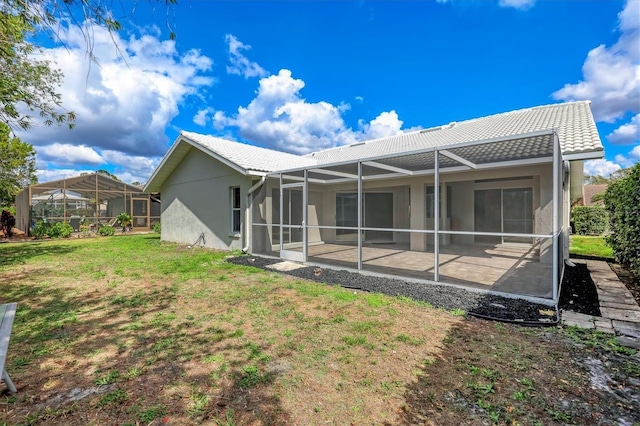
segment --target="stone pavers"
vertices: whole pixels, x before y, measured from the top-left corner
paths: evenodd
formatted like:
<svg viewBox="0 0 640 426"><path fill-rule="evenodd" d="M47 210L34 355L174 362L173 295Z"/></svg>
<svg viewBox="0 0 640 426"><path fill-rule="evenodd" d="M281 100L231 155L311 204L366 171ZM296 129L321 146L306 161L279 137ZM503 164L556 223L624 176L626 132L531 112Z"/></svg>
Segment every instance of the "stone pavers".
<svg viewBox="0 0 640 426"><path fill-rule="evenodd" d="M619 344L640 349L640 308L631 294L606 262L591 260L583 261L571 259L576 263L586 263L587 267L596 286L600 305L601 317L596 317L568 311L562 311L562 324L597 330L603 332L617 335Z"/></svg>

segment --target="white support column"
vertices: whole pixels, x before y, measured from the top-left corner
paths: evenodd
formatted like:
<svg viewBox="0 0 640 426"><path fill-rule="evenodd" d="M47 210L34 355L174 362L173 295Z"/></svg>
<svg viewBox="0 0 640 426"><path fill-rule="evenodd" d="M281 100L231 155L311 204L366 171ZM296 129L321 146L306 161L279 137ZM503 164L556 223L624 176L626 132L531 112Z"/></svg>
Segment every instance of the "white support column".
<svg viewBox="0 0 640 426"><path fill-rule="evenodd" d="M279 188L280 198L279 202L280 206L280 212L279 225L280 229L279 236L280 241L279 242L279 252L283 251L283 242L284 228L283 224L284 210L284 201L283 203L284 195L282 186L283 184L283 176L281 172L279 175L279 184L280 182Z"/></svg>
<svg viewBox="0 0 640 426"><path fill-rule="evenodd" d="M302 225L303 239L303 254L304 262L308 261L307 260L308 246L308 230L307 226L308 222L308 171L306 168L303 173L304 173L303 198L303 207Z"/></svg>
<svg viewBox="0 0 640 426"><path fill-rule="evenodd" d="M363 201L362 192L362 164L359 160L358 165L358 170L357 193L357 212L358 216L357 223L357 232L358 256L357 269L362 271L362 230L361 232L362 224L362 199Z"/></svg>
<svg viewBox="0 0 640 426"><path fill-rule="evenodd" d="M559 193L560 173L559 168L561 163L559 157L559 142L556 133L554 135L553 176L553 202L552 221L553 247L553 287L552 294L554 302L558 302L559 282L559 276L558 251L558 219Z"/></svg>
<svg viewBox="0 0 640 426"><path fill-rule="evenodd" d="M439 151L435 149L434 154L434 232L434 281L439 283L439 232L440 212L439 191L440 193L439 183Z"/></svg>

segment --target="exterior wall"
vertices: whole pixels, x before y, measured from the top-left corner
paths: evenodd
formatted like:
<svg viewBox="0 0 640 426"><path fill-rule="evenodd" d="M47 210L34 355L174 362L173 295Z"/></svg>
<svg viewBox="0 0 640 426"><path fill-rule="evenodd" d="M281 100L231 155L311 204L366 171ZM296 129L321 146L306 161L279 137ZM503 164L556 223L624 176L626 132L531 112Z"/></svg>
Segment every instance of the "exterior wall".
<svg viewBox="0 0 640 426"><path fill-rule="evenodd" d="M196 149L192 149L165 182L162 186L161 240L193 245L203 233L205 240L205 247L220 249L242 249L244 242L242 236L246 229L245 213L241 213L242 225L240 233L234 234L231 230L231 187L239 186L241 194L241 212L247 208L246 194L251 186L251 179Z"/></svg>

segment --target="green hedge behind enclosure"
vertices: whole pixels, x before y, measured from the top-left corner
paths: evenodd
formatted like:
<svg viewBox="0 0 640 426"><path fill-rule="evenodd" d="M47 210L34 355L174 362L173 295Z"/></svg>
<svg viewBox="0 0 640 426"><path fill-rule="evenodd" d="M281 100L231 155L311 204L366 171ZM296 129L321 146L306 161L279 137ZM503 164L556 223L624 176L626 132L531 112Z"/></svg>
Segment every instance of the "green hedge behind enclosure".
<svg viewBox="0 0 640 426"><path fill-rule="evenodd" d="M609 213L611 234L607 239L608 244L613 248L615 256L620 262L630 265L632 270L636 277L640 277L640 163L638 163L625 173L623 178L618 179L610 183L604 197L605 206Z"/></svg>
<svg viewBox="0 0 640 426"><path fill-rule="evenodd" d="M600 235L608 230L609 215L606 209L600 206L580 206L572 208L572 219L574 226L575 234L582 235Z"/></svg>

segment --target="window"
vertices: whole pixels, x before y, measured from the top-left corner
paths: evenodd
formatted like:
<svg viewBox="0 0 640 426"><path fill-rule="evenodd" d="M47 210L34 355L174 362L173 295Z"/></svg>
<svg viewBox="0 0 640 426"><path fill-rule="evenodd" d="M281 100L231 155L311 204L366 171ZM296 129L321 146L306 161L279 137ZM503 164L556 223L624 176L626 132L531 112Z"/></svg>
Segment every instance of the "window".
<svg viewBox="0 0 640 426"><path fill-rule="evenodd" d="M241 208L240 187L233 187L229 190L231 190L231 231L238 234L241 230Z"/></svg>

